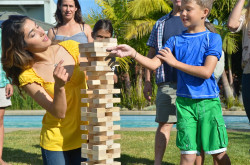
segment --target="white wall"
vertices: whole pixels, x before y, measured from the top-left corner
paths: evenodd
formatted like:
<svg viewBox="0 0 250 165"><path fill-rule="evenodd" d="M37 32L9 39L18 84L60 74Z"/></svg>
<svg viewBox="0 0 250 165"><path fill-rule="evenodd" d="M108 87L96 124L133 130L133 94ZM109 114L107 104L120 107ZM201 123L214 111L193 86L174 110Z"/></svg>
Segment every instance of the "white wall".
<svg viewBox="0 0 250 165"><path fill-rule="evenodd" d="M42 21L52 24L56 23L55 22L54 14L56 10L56 5L53 0L0 0L0 12L8 11L17 12Z"/></svg>

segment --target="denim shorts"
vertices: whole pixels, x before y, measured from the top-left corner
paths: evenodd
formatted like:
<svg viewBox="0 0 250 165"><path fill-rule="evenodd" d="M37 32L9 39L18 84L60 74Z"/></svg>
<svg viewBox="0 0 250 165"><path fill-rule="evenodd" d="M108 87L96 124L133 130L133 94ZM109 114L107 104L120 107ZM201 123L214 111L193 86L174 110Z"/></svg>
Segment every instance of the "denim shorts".
<svg viewBox="0 0 250 165"><path fill-rule="evenodd" d="M155 121L159 123L176 123L177 119L176 118L176 108L175 104L176 98L176 83L172 83L168 82L170 83L163 83L159 85L158 86L156 101L156 117Z"/></svg>
<svg viewBox="0 0 250 165"><path fill-rule="evenodd" d="M83 162L84 162L88 160L85 158L81 158L81 148L76 149L67 151L51 151L41 148L43 161L43 165L80 165L82 161Z"/></svg>
<svg viewBox="0 0 250 165"><path fill-rule="evenodd" d="M228 138L225 123L222 114L221 106L219 98L207 99L193 99L181 97L177 97L176 101L177 113L177 131L176 146L180 149L182 154L199 154L202 148L207 154L217 154L225 151L228 144Z"/></svg>

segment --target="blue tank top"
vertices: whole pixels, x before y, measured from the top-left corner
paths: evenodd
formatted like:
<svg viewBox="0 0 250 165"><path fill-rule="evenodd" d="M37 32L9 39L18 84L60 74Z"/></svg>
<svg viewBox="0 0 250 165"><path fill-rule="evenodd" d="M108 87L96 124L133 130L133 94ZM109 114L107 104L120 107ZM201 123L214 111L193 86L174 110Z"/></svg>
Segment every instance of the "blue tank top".
<svg viewBox="0 0 250 165"><path fill-rule="evenodd" d="M72 40L76 41L80 43L88 43L88 39L85 33L84 34L84 30L80 24L80 27L82 31L69 37L67 36L61 35L57 35L57 31L55 34L54 29L54 27L52 30L54 34L55 35L54 40L66 41L67 40ZM84 25L83 26L84 28Z"/></svg>

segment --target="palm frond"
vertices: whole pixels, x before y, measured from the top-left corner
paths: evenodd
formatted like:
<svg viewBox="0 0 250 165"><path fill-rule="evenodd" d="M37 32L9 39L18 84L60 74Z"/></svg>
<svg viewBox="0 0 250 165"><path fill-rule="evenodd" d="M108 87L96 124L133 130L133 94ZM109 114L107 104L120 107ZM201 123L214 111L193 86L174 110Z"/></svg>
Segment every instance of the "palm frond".
<svg viewBox="0 0 250 165"><path fill-rule="evenodd" d="M137 38L139 39L146 35L150 34L151 31L156 21L157 20L149 19L145 19L141 20L134 20L128 23L126 27L125 35L125 39L129 40L133 38Z"/></svg>
<svg viewBox="0 0 250 165"><path fill-rule="evenodd" d="M132 62L130 58L128 57L122 58L116 57L116 60L119 64L120 69L126 72L128 72L129 68L129 64L133 63Z"/></svg>

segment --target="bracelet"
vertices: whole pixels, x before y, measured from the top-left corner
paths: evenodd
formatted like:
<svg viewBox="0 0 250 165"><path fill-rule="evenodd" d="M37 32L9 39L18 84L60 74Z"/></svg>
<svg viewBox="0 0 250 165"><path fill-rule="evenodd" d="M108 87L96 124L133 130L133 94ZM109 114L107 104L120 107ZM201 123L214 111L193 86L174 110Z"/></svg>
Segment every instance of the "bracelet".
<svg viewBox="0 0 250 165"><path fill-rule="evenodd" d="M133 58L134 59L135 59L137 54L137 50Z"/></svg>

